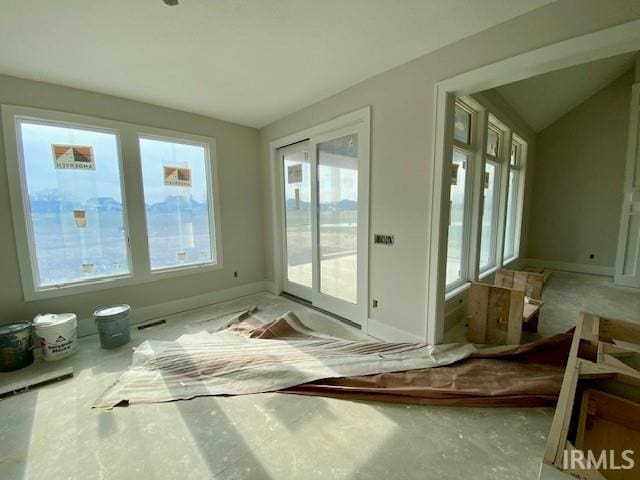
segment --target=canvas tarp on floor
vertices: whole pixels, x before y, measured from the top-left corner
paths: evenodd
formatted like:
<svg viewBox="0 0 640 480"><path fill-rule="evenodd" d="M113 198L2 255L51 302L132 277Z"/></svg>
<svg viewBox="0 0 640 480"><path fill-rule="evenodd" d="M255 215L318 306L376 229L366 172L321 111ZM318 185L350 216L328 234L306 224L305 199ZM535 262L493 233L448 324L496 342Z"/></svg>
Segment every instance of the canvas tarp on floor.
<svg viewBox="0 0 640 480"><path fill-rule="evenodd" d="M109 408L122 403L132 404L170 401L209 395L235 395L275 391L353 399L409 403L478 406L489 405L538 406L555 402L559 393L572 334L565 334L518 347L478 350L468 344L430 346L422 344L394 343L370 341L350 341L327 336L310 330L292 313L264 325L247 312L237 318L236 322L221 332L184 336L174 342L147 341L135 350L132 366L93 405Z"/></svg>
<svg viewBox="0 0 640 480"><path fill-rule="evenodd" d="M268 333L261 337L250 334L255 324L247 315L240 315L238 324L230 328L237 335L225 335L226 331L183 336L176 341L145 341L135 350L131 367L95 402L94 406L109 408L124 402L131 404L162 402L211 395L236 395L275 391L321 379L365 375L388 372L429 368L453 363L471 355L476 349L470 344L431 345L372 341L353 341L315 334L306 328L294 314L290 312L266 326L257 327L261 331L265 328Z"/></svg>

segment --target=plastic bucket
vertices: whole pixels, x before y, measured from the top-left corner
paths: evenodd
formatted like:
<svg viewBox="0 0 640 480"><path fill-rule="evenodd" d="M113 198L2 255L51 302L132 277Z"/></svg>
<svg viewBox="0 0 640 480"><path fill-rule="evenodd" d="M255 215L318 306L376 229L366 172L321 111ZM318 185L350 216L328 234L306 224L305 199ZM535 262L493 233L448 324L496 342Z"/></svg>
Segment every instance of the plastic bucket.
<svg viewBox="0 0 640 480"><path fill-rule="evenodd" d="M39 337L41 350L44 360L49 361L55 361L66 357L74 353L77 347L77 318L75 314L71 313L65 313L61 314L53 314L37 315L33 322L37 336Z"/></svg>
<svg viewBox="0 0 640 480"><path fill-rule="evenodd" d="M33 363L32 336L32 326L30 322L25 321L0 326L0 371L5 372L13 371L27 366Z"/></svg>
<svg viewBox="0 0 640 480"><path fill-rule="evenodd" d="M123 304L102 308L95 311L93 315L100 338L101 347L107 349L114 348L125 344L130 341L130 321L129 317L130 309L129 305Z"/></svg>

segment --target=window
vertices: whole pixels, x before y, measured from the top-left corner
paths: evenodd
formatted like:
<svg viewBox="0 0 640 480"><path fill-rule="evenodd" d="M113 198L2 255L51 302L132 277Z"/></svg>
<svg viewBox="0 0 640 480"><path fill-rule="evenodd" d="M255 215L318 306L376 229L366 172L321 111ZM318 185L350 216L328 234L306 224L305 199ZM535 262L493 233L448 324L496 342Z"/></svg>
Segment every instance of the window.
<svg viewBox="0 0 640 480"><path fill-rule="evenodd" d="M487 130L487 138L484 173L482 184L483 189L481 203L481 231L479 268L480 274L485 272L498 264L497 252L500 197L500 179L502 155L501 144L504 133L495 125L496 119L489 114L489 124Z"/></svg>
<svg viewBox="0 0 640 480"><path fill-rule="evenodd" d="M473 132L475 111L473 107L462 100L457 100L455 108L453 139L454 147L452 155L451 169L448 237L446 267L446 284L448 289L454 288L466 281L467 273L467 240L469 228L469 216L467 212L469 200L468 190L471 184L469 174L473 156L475 136Z"/></svg>
<svg viewBox="0 0 640 480"><path fill-rule="evenodd" d="M2 115L13 221L24 297L31 300L102 289L107 281L112 287L150 281L166 276L186 274L192 268L205 269L221 268L221 258L215 149L214 139L78 115L21 107L2 105Z"/></svg>
<svg viewBox="0 0 640 480"><path fill-rule="evenodd" d="M146 137L142 136L139 140L149 252L151 270L156 270L198 264L216 263L215 240L211 226L211 215L207 166L209 162L208 145L187 143L171 140Z"/></svg>
<svg viewBox="0 0 640 480"><path fill-rule="evenodd" d="M35 120L19 119L17 125L21 146L22 169L24 176L27 228L31 253L33 259L32 270L36 287L42 288L128 274L130 270L122 191L119 145L118 136L116 132L39 122Z"/></svg>
<svg viewBox="0 0 640 480"><path fill-rule="evenodd" d="M455 111L454 134L454 139L469 145L471 144L471 131L472 115L470 111L461 104L456 104Z"/></svg>
<svg viewBox="0 0 640 480"><path fill-rule="evenodd" d="M481 273L496 265L496 249L497 215L499 184L499 180L498 176L500 171L499 164L492 160L487 159L485 165L483 184L483 191L481 231L481 242L479 267Z"/></svg>
<svg viewBox="0 0 640 480"><path fill-rule="evenodd" d="M497 130L490 126L488 130L487 137L487 146L486 153L494 158L498 157L499 149L500 142L502 134Z"/></svg>
<svg viewBox="0 0 640 480"><path fill-rule="evenodd" d="M463 278L464 242L465 212L466 184L466 169L469 162L470 155L454 149L451 176L450 199L450 206L447 255L446 280L447 285L459 283Z"/></svg>
<svg viewBox="0 0 640 480"><path fill-rule="evenodd" d="M519 211L520 197L520 183L522 163L522 152L524 148L524 142L514 138L512 141L509 168L509 176L506 211L504 250L503 255L505 263L517 257L518 236L521 215Z"/></svg>
<svg viewBox="0 0 640 480"><path fill-rule="evenodd" d="M526 142L512 131L510 126L492 113L476 96L456 99L455 108L452 113L453 131L450 141L452 154L449 199L449 216L446 263L445 291L450 294L465 283L483 278L497 267L518 257L521 216L526 154Z"/></svg>

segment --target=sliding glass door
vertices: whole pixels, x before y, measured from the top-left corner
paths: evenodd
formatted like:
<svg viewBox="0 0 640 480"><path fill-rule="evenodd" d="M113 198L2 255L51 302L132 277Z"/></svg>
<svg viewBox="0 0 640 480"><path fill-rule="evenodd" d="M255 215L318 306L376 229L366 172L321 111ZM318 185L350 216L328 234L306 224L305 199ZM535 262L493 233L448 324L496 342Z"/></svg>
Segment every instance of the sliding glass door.
<svg viewBox="0 0 640 480"><path fill-rule="evenodd" d="M368 182L361 182L362 170L368 179L368 161L363 163L362 138L361 126L335 130L328 134L319 135L279 150L279 156L282 168L284 228L284 277L283 290L304 299L323 309L360 324L366 319L366 299L362 288L367 279L366 272L366 255L368 232Z"/></svg>

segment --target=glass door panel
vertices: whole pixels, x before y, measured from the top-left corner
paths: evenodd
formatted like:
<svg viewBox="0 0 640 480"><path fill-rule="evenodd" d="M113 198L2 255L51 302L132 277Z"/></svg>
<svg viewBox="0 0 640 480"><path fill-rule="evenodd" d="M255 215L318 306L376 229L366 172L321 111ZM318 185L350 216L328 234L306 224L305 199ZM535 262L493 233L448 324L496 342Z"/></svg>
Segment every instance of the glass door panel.
<svg viewBox="0 0 640 480"><path fill-rule="evenodd" d="M304 147L293 151L289 149L282 154L283 164L285 203L284 207L285 223L286 281L311 289L313 285L313 252L312 217L313 219L311 192L311 166L307 147L306 143ZM300 295L299 291L290 293Z"/></svg>
<svg viewBox="0 0 640 480"><path fill-rule="evenodd" d="M358 273L358 140L357 134L352 134L317 144L318 172L318 217L319 257L319 288L321 293L355 304L357 303Z"/></svg>

